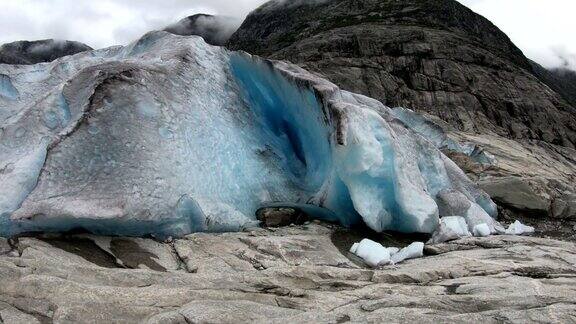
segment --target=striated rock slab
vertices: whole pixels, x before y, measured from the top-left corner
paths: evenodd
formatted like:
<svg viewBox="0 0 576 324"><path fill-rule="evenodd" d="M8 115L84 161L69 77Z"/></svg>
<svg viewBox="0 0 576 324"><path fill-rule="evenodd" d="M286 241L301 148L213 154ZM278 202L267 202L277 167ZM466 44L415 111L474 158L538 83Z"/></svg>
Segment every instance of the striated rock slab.
<svg viewBox="0 0 576 324"><path fill-rule="evenodd" d="M395 322L444 323L483 322L488 323L571 322L576 320L576 244L533 237L498 236L485 238L467 238L426 248L427 257L373 270L357 263L353 256L338 250L343 230L333 225L314 224L275 229L255 229L240 233L218 234L195 234L167 243L141 239L95 237L88 235L28 238L19 238L16 243L18 255L0 255L0 319L5 322L48 322L61 323L84 322L164 323L311 322L327 323L360 322ZM101 266L87 255L106 254L115 266ZM73 244L77 249L66 248L64 243L83 239L84 245ZM164 270L148 266L151 260L162 266Z"/></svg>
<svg viewBox="0 0 576 324"><path fill-rule="evenodd" d="M545 216L562 220L576 219L576 192L573 184L576 180L576 150L549 145L540 142L524 141L519 142L497 136L485 135L472 135L447 129L448 136L459 142L464 142L479 146L494 157L495 163L491 165L482 165L461 154L453 152L447 152L448 156L456 162L472 178L497 201L500 206L541 218Z"/></svg>
<svg viewBox="0 0 576 324"><path fill-rule="evenodd" d="M485 180L480 182L481 187L494 199L505 205L518 209L530 211L534 213L542 214L546 215L550 209L551 199L546 193L542 181L534 182L530 182L518 177L506 177L502 178Z"/></svg>

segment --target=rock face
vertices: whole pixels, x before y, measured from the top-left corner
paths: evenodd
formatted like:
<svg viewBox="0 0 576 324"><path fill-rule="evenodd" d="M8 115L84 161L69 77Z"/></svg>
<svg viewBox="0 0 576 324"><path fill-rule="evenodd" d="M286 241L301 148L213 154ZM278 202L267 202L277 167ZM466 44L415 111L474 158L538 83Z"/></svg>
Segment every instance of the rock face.
<svg viewBox="0 0 576 324"><path fill-rule="evenodd" d="M506 36L487 20L453 0L428 1L420 0L397 1L387 0L330 0L332 1L297 2L271 1L252 12L229 41L229 47L272 58L291 61L310 71L318 72L344 89L373 97L391 107L402 106L436 115L461 130L477 133L495 133L512 138L535 139L572 148L576 145L576 109L533 75L530 63Z"/></svg>
<svg viewBox="0 0 576 324"><path fill-rule="evenodd" d="M198 14L184 18L178 22L165 28L164 31L177 35L188 36L194 35L202 37L208 43L212 45L221 46L226 44L230 37L237 29L241 25L241 20L233 17L219 16L215 16L203 14Z"/></svg>
<svg viewBox="0 0 576 324"><path fill-rule="evenodd" d="M520 209L535 213L546 215L550 208L551 198L547 197L544 189L544 184L525 181L518 177L502 178L481 182L481 186L489 193L492 198L498 201L502 204L507 205L513 208Z"/></svg>
<svg viewBox="0 0 576 324"><path fill-rule="evenodd" d="M576 71L571 70L564 68L546 69L535 62L531 62L534 73L536 75L552 89L563 96L573 107L576 106Z"/></svg>
<svg viewBox="0 0 576 324"><path fill-rule="evenodd" d="M59 40L47 39L48 40L28 41L19 41L5 44L0 47L0 64L14 64L25 65L49 62L61 57L75 54L86 51L92 50L92 48L80 42Z"/></svg>
<svg viewBox="0 0 576 324"><path fill-rule="evenodd" d="M299 322L335 323L352 322L383 322L453 323L472 322L495 323L557 322L564 323L576 321L576 246L572 243L537 238L504 236L484 238L467 238L446 244L426 246L427 257L373 270L367 267L346 251L349 246L341 246L344 230L326 225L313 224L272 230L254 229L248 232L223 234L194 234L167 244L145 239L114 238L83 235L64 237L24 237L11 241L8 253L0 248L0 321L34 323L114 322L143 323L236 323L241 322L274 323Z"/></svg>

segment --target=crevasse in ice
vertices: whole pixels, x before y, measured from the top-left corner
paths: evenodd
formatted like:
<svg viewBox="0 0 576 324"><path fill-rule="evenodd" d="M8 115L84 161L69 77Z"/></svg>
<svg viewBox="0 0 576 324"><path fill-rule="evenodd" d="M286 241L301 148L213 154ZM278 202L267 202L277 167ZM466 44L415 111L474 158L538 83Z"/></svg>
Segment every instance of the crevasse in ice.
<svg viewBox="0 0 576 324"><path fill-rule="evenodd" d="M474 185L455 164L386 107L375 100L341 90L331 83L288 63L270 61L208 45L197 37L182 37L154 31L130 45L82 53L48 63L29 66L0 65L0 235L11 235L27 231L63 231L80 228L99 234L177 236L199 231L235 231L255 224L255 210L268 206L284 206L298 208L314 217L349 225L363 221L376 231L432 232L439 224L438 194L449 189L468 202L465 213L472 213L481 220L496 216L496 208L488 196Z"/></svg>

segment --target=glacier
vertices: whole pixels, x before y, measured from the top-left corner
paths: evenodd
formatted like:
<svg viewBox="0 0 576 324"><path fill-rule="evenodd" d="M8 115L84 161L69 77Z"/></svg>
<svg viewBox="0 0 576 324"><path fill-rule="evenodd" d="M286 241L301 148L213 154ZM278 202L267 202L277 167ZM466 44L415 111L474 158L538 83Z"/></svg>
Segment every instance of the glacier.
<svg viewBox="0 0 576 324"><path fill-rule="evenodd" d="M332 83L287 62L273 61L208 45L201 38L178 36L162 32L151 32L129 45L85 52L46 63L24 66L0 65L0 237L33 231L58 232L81 228L95 234L168 237L198 232L237 231L257 224L255 214L258 209L268 207L288 207L300 209L314 218L337 222L347 226L363 222L376 231L391 231L432 233L438 226L440 216L466 216L478 223L492 224L497 208L488 195L480 189L415 126L413 114L402 115L373 99L341 90ZM446 215L455 210L462 215Z"/></svg>

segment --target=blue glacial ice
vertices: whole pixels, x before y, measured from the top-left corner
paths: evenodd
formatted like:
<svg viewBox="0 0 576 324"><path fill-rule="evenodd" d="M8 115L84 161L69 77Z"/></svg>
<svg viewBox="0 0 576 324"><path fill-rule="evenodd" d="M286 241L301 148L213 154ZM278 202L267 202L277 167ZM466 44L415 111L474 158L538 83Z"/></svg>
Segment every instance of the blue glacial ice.
<svg viewBox="0 0 576 324"><path fill-rule="evenodd" d="M9 76L2 74L0 74L0 101L1 99L8 100L13 100L17 99L19 95L18 91L13 85Z"/></svg>
<svg viewBox="0 0 576 324"><path fill-rule="evenodd" d="M483 221L497 215L494 203L466 177L464 173L431 142L376 100L341 90L331 83L288 63L272 61L207 45L200 37L183 37L154 31L131 45L82 53L49 63L30 66L0 65L0 74L7 77L18 96L3 83L0 101L0 237L31 231L63 231L81 228L97 234L179 236L201 231L235 231L256 225L255 212L262 207L284 206L300 209L314 217L349 225L364 222L376 231L433 232L438 226L442 210L459 210ZM451 206L453 199L439 200L446 191L458 193L458 200Z"/></svg>

